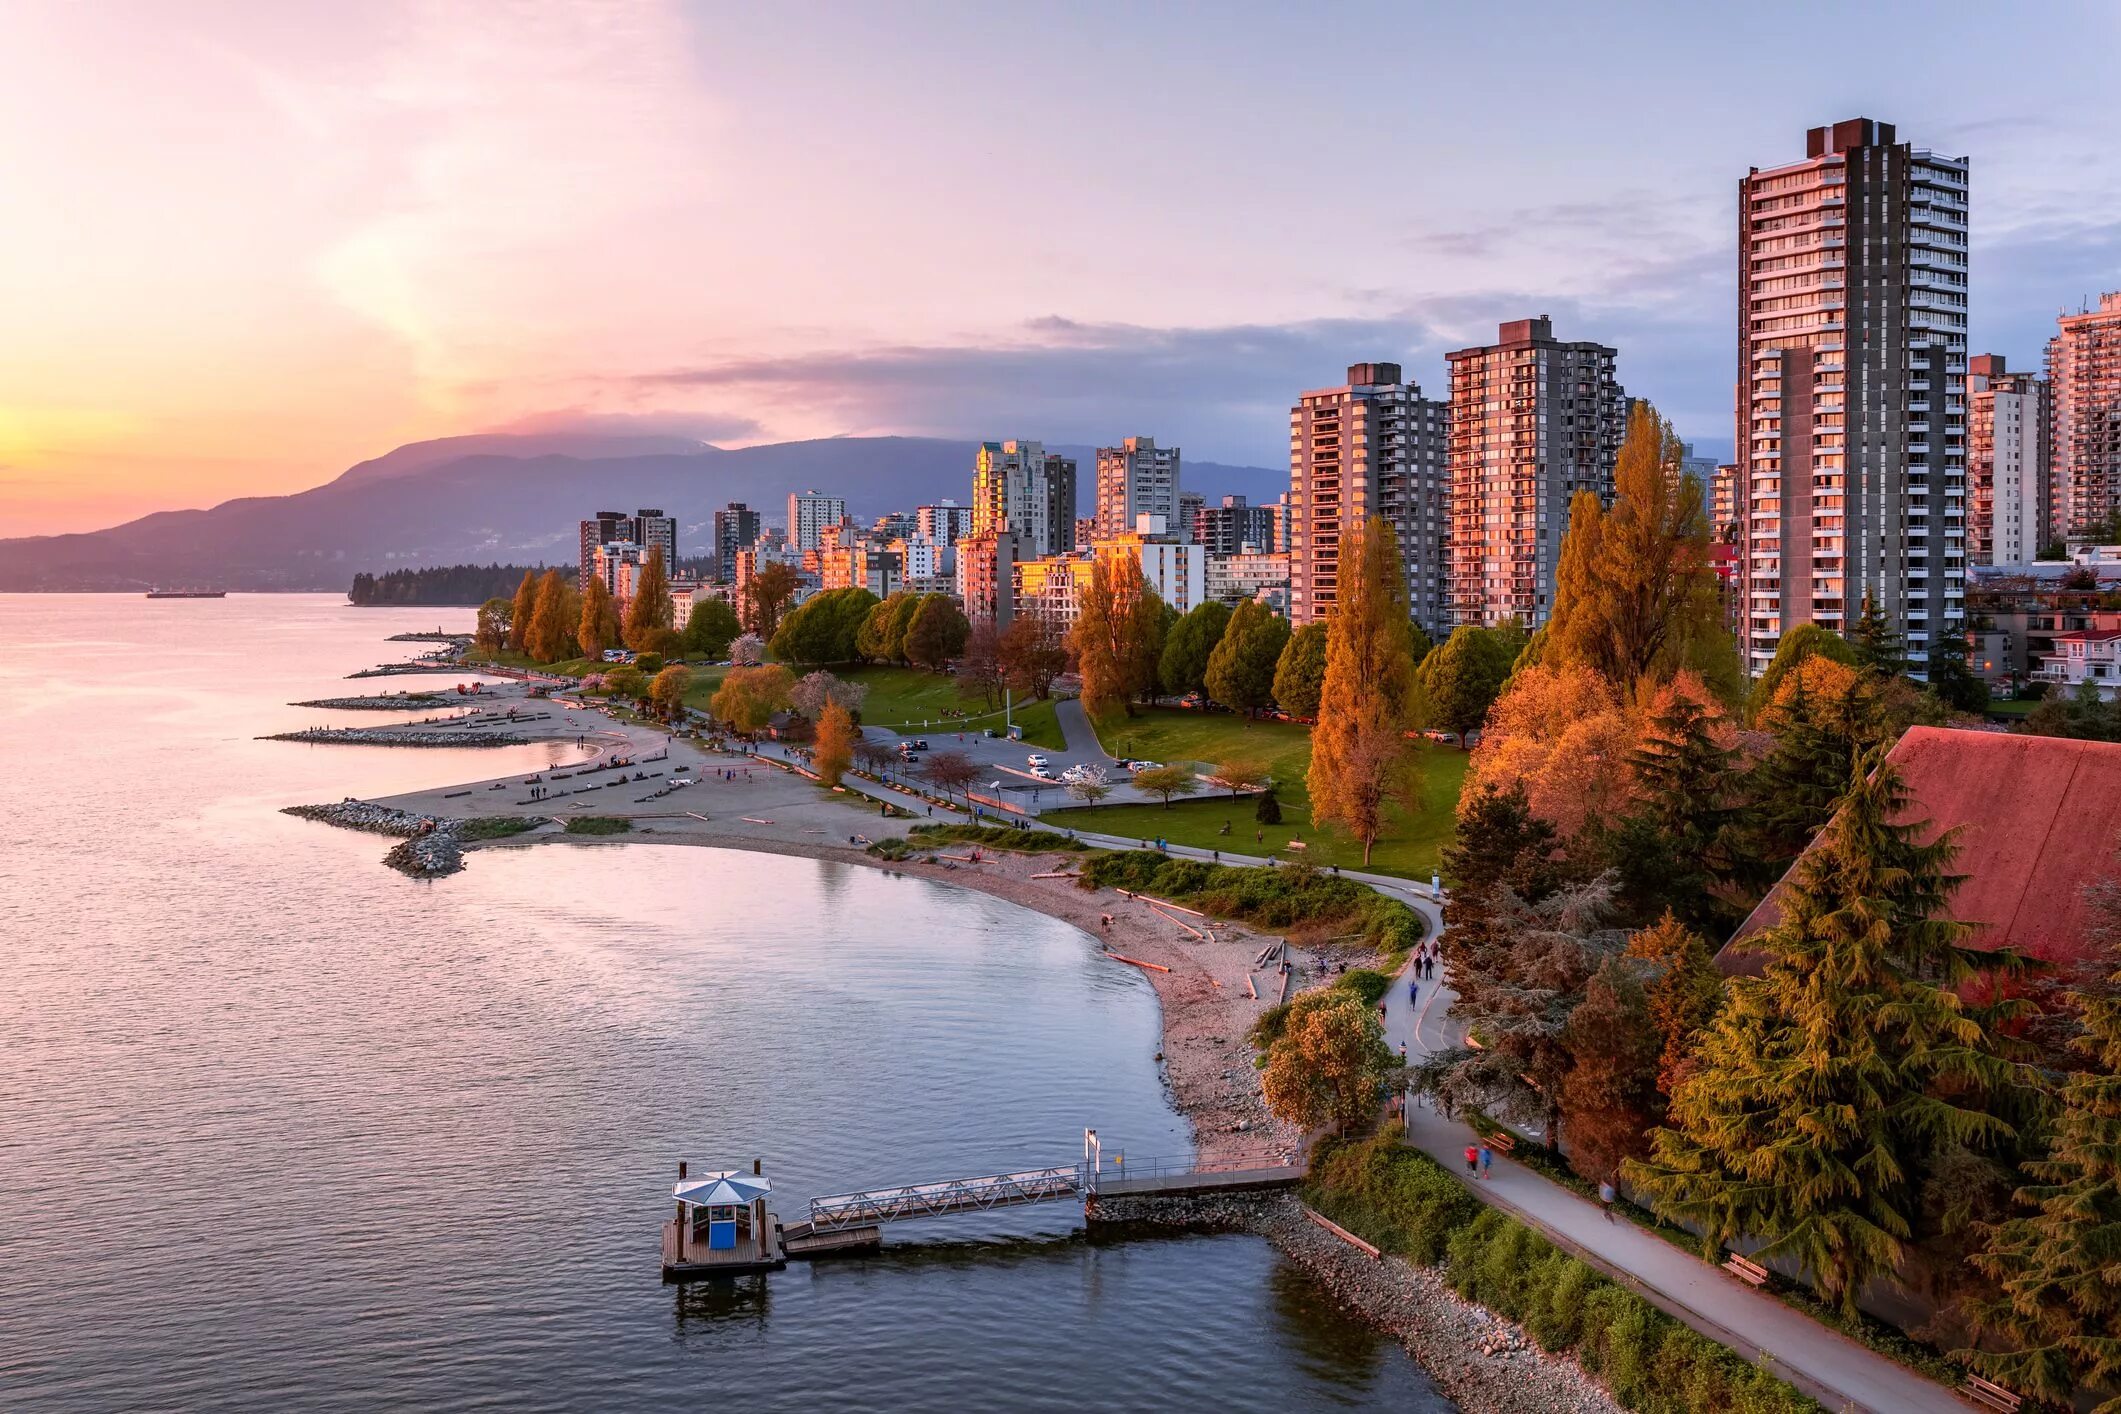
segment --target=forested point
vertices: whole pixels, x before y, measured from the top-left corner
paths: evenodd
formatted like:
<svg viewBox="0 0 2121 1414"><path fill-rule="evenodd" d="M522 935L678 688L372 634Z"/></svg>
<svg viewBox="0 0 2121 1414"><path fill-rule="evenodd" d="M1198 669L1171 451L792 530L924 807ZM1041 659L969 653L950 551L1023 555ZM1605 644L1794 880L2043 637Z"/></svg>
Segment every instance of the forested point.
<svg viewBox="0 0 2121 1414"><path fill-rule="evenodd" d="M347 597L355 606L409 605L477 606L494 597L510 597L525 574L541 572L545 567L495 564L483 566L469 564L388 571L380 576L364 572L355 575Z"/></svg>

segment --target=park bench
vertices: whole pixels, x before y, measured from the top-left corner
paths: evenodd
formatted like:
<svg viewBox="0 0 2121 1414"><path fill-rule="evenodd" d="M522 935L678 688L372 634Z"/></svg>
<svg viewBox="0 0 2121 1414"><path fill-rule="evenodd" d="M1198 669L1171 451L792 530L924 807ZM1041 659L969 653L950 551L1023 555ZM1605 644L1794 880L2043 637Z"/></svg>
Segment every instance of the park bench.
<svg viewBox="0 0 2121 1414"><path fill-rule="evenodd" d="M1772 1274L1764 1267L1733 1251L1722 1265L1723 1269L1755 1288L1765 1287Z"/></svg>
<svg viewBox="0 0 2121 1414"><path fill-rule="evenodd" d="M1969 1399L1988 1408L2000 1411L2004 1414L2016 1414L2022 1403L2022 1397L1995 1383L1973 1374L1969 1374L1961 1390Z"/></svg>
<svg viewBox="0 0 2121 1414"><path fill-rule="evenodd" d="M1505 1154L1513 1152L1517 1142L1514 1135L1506 1131L1497 1131L1486 1136L1483 1141L1494 1151Z"/></svg>

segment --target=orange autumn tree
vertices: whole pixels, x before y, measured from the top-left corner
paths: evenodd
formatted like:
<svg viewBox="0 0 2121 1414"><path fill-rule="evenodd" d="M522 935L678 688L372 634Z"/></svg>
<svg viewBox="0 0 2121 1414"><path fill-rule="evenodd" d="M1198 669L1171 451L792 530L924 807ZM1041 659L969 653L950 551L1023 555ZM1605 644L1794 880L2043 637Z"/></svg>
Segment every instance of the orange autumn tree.
<svg viewBox="0 0 2121 1414"><path fill-rule="evenodd" d="M1589 824L1607 820L1629 803L1631 787L1629 759L1639 735L1639 722L1611 682L1587 665L1556 666L1544 662L1519 668L1507 690L1490 711L1480 744L1473 754L1461 802L1475 801L1488 786L1504 792L1521 785L1533 815L1552 824L1563 839L1574 838Z"/></svg>
<svg viewBox="0 0 2121 1414"><path fill-rule="evenodd" d="M1339 825L1363 843L1365 865L1383 828L1387 804L1410 790L1413 765L1403 734L1419 722L1412 631L1405 595L1405 581L1395 536L1379 517L1343 534L1340 546L1337 602L1327 624L1326 663L1307 782L1313 823Z"/></svg>
<svg viewBox="0 0 2121 1414"><path fill-rule="evenodd" d="M837 701L827 701L818 723L813 752L813 763L821 783L828 786L837 786L853 762L855 745L860 734L849 711Z"/></svg>

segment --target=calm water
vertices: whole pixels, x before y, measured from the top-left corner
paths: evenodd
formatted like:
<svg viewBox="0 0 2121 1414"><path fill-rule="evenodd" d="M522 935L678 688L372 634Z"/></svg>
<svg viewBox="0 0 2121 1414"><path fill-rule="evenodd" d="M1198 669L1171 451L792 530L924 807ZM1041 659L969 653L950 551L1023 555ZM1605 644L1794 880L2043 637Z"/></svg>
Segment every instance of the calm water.
<svg viewBox="0 0 2121 1414"><path fill-rule="evenodd" d="M1073 1159L1086 1124L1134 1154L1183 1152L1185 1131L1155 1082L1155 998L1133 971L1095 962L1083 934L992 899L861 868L697 849L628 845L488 851L456 878L423 885L380 867L387 841L282 817L281 805L380 794L544 764L559 747L467 752L308 747L252 739L303 725L390 719L287 708L289 701L449 680L340 681L345 672L415 650L381 642L392 631L469 624L467 611L353 611L325 595L187 601L0 596L0 644L17 677L0 704L0 1409L628 1408L690 1397L753 1410L1446 1407L1401 1350L1352 1324L1262 1242L1234 1236L1086 1240L1066 1204L895 1230L884 1256L678 1290L658 1284L656 1243L676 1160L766 1163L785 1218L811 1193Z"/></svg>

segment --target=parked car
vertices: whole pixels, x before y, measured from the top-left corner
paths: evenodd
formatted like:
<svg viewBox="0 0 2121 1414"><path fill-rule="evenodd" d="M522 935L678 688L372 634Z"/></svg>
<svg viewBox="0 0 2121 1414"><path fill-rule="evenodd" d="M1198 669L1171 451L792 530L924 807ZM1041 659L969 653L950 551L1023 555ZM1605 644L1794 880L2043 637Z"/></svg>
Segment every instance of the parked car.
<svg viewBox="0 0 2121 1414"><path fill-rule="evenodd" d="M1027 758L1028 765L1035 770L1046 767L1049 763L1046 756L1036 753L1032 753Z"/></svg>
<svg viewBox="0 0 2121 1414"><path fill-rule="evenodd" d="M913 749L923 751L930 749L927 739L917 739L912 742Z"/></svg>
<svg viewBox="0 0 2121 1414"><path fill-rule="evenodd" d="M1068 768L1061 773L1061 780L1069 782L1074 782L1090 778L1097 771L1094 766L1087 764L1079 764Z"/></svg>
<svg viewBox="0 0 2121 1414"><path fill-rule="evenodd" d="M1045 765L1031 767L1029 774L1038 780L1053 781L1057 779Z"/></svg>
<svg viewBox="0 0 2121 1414"><path fill-rule="evenodd" d="M1126 763L1126 768L1132 773L1138 773L1145 770L1160 769L1161 763L1145 760L1132 760Z"/></svg>

